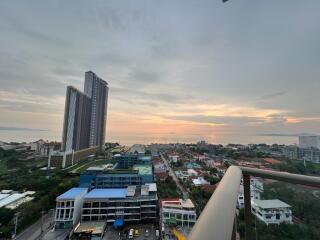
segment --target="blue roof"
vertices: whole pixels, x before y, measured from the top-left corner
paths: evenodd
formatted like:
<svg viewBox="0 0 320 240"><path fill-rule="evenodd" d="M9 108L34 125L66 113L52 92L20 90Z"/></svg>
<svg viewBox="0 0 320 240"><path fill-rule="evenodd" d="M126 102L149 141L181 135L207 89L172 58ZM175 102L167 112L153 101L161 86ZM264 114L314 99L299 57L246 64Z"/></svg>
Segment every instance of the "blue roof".
<svg viewBox="0 0 320 240"><path fill-rule="evenodd" d="M139 160L146 161L151 161L151 156L139 156Z"/></svg>
<svg viewBox="0 0 320 240"><path fill-rule="evenodd" d="M86 194L85 199L96 198L125 198L127 194L127 188L117 188L111 189L111 188L109 189L94 189L88 193Z"/></svg>
<svg viewBox="0 0 320 240"><path fill-rule="evenodd" d="M64 199L73 199L79 195L87 192L88 189L86 188L72 188L68 190L68 191L57 197L57 200Z"/></svg>
<svg viewBox="0 0 320 240"><path fill-rule="evenodd" d="M123 227L124 226L124 222L123 219L118 219L120 218L116 219L113 225L115 228Z"/></svg>

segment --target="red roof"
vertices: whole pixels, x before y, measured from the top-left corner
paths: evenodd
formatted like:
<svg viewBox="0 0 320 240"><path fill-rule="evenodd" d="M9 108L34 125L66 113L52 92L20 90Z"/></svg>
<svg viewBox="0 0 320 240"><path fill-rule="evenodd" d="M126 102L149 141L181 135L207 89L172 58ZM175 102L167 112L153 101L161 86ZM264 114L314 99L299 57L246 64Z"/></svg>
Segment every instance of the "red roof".
<svg viewBox="0 0 320 240"><path fill-rule="evenodd" d="M180 199L178 198L164 198L160 199L160 206L162 206L162 202L169 202L176 203L180 203Z"/></svg>

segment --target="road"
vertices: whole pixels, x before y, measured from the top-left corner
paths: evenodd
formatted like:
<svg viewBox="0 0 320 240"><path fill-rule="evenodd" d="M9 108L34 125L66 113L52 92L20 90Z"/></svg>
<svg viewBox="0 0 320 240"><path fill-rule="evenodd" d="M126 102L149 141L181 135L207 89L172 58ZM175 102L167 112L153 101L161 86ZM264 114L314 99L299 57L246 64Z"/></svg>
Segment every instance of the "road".
<svg viewBox="0 0 320 240"><path fill-rule="evenodd" d="M38 221L26 229L20 234L16 237L16 240L36 240L40 239L41 232L41 228L42 222L40 218ZM53 211L52 211L49 213L44 215L43 218L43 228L45 234L51 227L53 223Z"/></svg>
<svg viewBox="0 0 320 240"><path fill-rule="evenodd" d="M178 188L179 188L183 195L183 198L186 199L188 198L188 193L180 183L179 180L174 172L166 158L164 157L162 153L160 153L161 158L164 163L169 171L169 175L172 177L176 184Z"/></svg>

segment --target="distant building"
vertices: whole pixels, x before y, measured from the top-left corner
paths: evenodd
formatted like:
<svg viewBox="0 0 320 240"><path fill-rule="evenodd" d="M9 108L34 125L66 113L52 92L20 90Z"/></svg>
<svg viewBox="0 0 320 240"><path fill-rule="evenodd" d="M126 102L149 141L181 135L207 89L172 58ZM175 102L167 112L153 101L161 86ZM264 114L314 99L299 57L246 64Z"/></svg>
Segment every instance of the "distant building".
<svg viewBox="0 0 320 240"><path fill-rule="evenodd" d="M88 96L81 92L77 89L68 85L66 95L65 106L64 121L63 128L62 151L68 152L73 150L75 151L89 147L89 136L90 132L88 127L90 122L91 112L91 100Z"/></svg>
<svg viewBox="0 0 320 240"><path fill-rule="evenodd" d="M113 162L118 164L118 168L123 169L133 168L133 165L141 164L145 165L146 164L150 164L151 166L151 156L147 156L135 154L122 154L124 155L116 154L118 155L114 155L112 159Z"/></svg>
<svg viewBox="0 0 320 240"><path fill-rule="evenodd" d="M98 146L101 151L104 146L106 126L108 90L108 84L94 73L90 71L85 73L85 80L84 93L71 86L67 87L63 128L63 133L61 151L68 152L73 150L75 151L91 147Z"/></svg>
<svg viewBox="0 0 320 240"><path fill-rule="evenodd" d="M91 115L89 129L90 129L89 146L91 147L95 146L99 146L101 151L105 143L106 124L107 116L108 90L109 92L108 83L99 77L91 71L85 72L85 81L84 92L91 100Z"/></svg>
<svg viewBox="0 0 320 240"><path fill-rule="evenodd" d="M144 145L140 144L134 144L133 147L132 145L128 151L129 154L132 154L145 155L146 150Z"/></svg>
<svg viewBox="0 0 320 240"><path fill-rule="evenodd" d="M155 183L150 184L139 186L130 186L126 188L104 189L94 189L84 196L83 201L84 201L82 209L81 218L82 222L93 221L104 221L108 223L114 223L117 219L121 219L126 223L134 223L155 221L157 218L157 204L158 206L157 188Z"/></svg>
<svg viewBox="0 0 320 240"><path fill-rule="evenodd" d="M72 229L78 224L80 220L81 210L83 202L83 198L87 192L89 190L86 188L72 188L63 194L57 197L56 200L55 223L55 229Z"/></svg>
<svg viewBox="0 0 320 240"><path fill-rule="evenodd" d="M151 165L133 165L132 169L117 169L113 168L111 169L107 169L103 167L98 167L90 168L80 175L80 187L87 187L91 189L96 188L123 188L132 185L143 185L148 183L152 183L154 182L152 169Z"/></svg>
<svg viewBox="0 0 320 240"><path fill-rule="evenodd" d="M251 200L260 200L260 194L264 191L263 184L261 181L256 178L251 177L250 180L250 190ZM238 196L237 203L237 207L240 209L244 208L244 191L243 182L241 179L241 182Z"/></svg>
<svg viewBox="0 0 320 240"><path fill-rule="evenodd" d="M291 145L293 146L288 146L284 147L283 152L283 153L287 158L295 160L309 161L310 162L320 163L320 149L311 147L312 148L301 148L297 146Z"/></svg>
<svg viewBox="0 0 320 240"><path fill-rule="evenodd" d="M39 141L32 142L28 145L30 145L30 150L36 152L34 153L39 154L40 152L40 150L42 146L43 145L47 142L42 139L37 140Z"/></svg>
<svg viewBox="0 0 320 240"><path fill-rule="evenodd" d="M190 228L191 227L195 224L197 217L194 205L190 199L183 200L181 199L164 199L162 200L161 201L161 208L160 210L163 223L168 224L183 226Z"/></svg>
<svg viewBox="0 0 320 240"><path fill-rule="evenodd" d="M40 149L39 156L43 157L47 157L49 156L51 152L56 151L60 149L61 149L61 143L57 142L46 142L45 144L41 145Z"/></svg>
<svg viewBox="0 0 320 240"><path fill-rule="evenodd" d="M318 135L301 135L303 136L299 136L299 147L302 148L315 148L320 149L320 136Z"/></svg>
<svg viewBox="0 0 320 240"><path fill-rule="evenodd" d="M291 206L277 199L273 199L275 200L257 200L251 201L252 209L252 214L253 214L260 220L267 224L267 225L272 224L279 224L284 222L288 223L292 223L292 217Z"/></svg>
<svg viewBox="0 0 320 240"><path fill-rule="evenodd" d="M50 152L48 160L48 168L64 168L75 165L76 164L82 161L89 160L87 159L91 157L89 156L94 156L98 150L98 146L97 146L95 147L94 147L83 149L76 151L65 152L61 151L54 151Z"/></svg>
<svg viewBox="0 0 320 240"><path fill-rule="evenodd" d="M11 209L15 209L22 204L29 201L33 200L34 197L32 196L36 193L34 191L18 192L11 190L2 190L0 193L0 208L4 207L7 208Z"/></svg>
<svg viewBox="0 0 320 240"><path fill-rule="evenodd" d="M155 174L156 173L163 173L167 171L167 168L165 164L163 163L156 163L158 164L153 164Z"/></svg>
<svg viewBox="0 0 320 240"><path fill-rule="evenodd" d="M198 178L192 180L192 181L195 186L199 186L209 184L211 184L202 177L198 177Z"/></svg>
<svg viewBox="0 0 320 240"><path fill-rule="evenodd" d="M179 156L177 155L169 155L168 157L170 162L174 162L175 163L179 160Z"/></svg>

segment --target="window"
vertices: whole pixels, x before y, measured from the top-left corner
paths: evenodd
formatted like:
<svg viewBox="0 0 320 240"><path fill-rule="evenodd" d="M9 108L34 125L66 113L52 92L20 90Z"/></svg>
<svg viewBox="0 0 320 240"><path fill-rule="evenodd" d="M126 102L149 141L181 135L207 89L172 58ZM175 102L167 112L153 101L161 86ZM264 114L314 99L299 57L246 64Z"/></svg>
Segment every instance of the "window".
<svg viewBox="0 0 320 240"><path fill-rule="evenodd" d="M85 202L84 204L84 208L90 208L91 207L91 203L89 202Z"/></svg>
<svg viewBox="0 0 320 240"><path fill-rule="evenodd" d="M84 211L83 209L83 214L90 214L90 210L89 209L85 209Z"/></svg>

